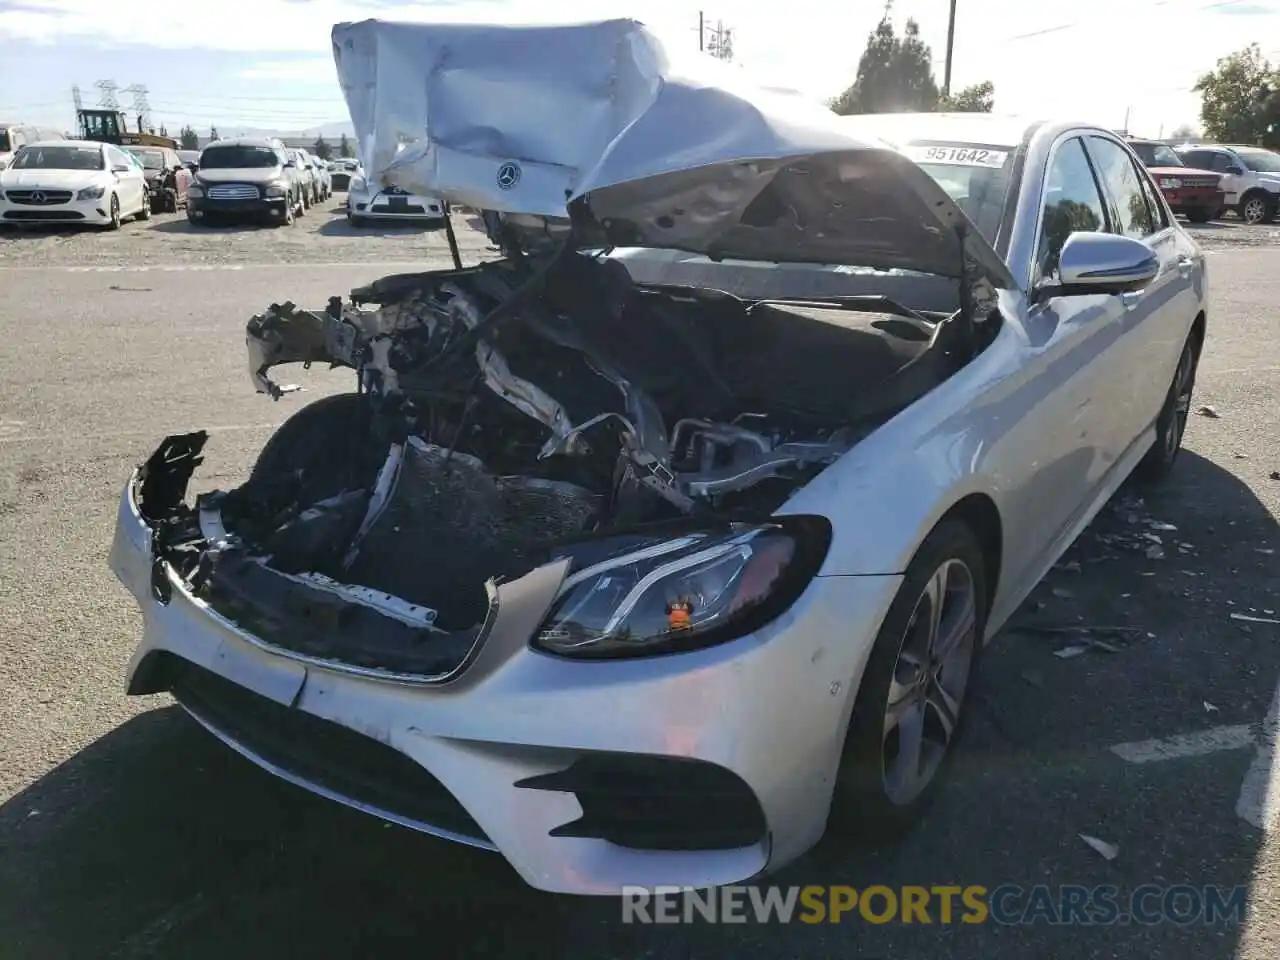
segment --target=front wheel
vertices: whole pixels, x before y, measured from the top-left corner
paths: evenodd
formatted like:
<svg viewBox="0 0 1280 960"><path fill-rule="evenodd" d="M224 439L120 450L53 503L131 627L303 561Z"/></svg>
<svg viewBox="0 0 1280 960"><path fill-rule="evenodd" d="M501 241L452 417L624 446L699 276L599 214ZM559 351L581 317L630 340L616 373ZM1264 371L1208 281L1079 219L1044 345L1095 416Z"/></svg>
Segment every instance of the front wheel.
<svg viewBox="0 0 1280 960"><path fill-rule="evenodd" d="M837 776L829 822L830 831L870 838L900 835L916 821L933 797L960 731L969 679L984 636L987 615L986 570L980 542L969 525L956 519L941 523L921 544L880 627L859 686Z"/></svg>
<svg viewBox="0 0 1280 960"><path fill-rule="evenodd" d="M112 193L109 203L109 222L107 226L108 230L119 230L121 225L121 216L118 196Z"/></svg>
<svg viewBox="0 0 1280 960"><path fill-rule="evenodd" d="M142 199L142 205L137 214L137 219L141 221L151 220L152 212L150 196L149 192L144 191Z"/></svg>
<svg viewBox="0 0 1280 960"><path fill-rule="evenodd" d="M1197 336L1193 333L1185 344L1165 401L1156 422L1156 441L1135 470L1136 477L1143 483L1152 484L1162 481L1170 472L1181 448L1190 409L1198 363L1199 345Z"/></svg>
<svg viewBox="0 0 1280 960"><path fill-rule="evenodd" d="M1210 222L1214 217L1213 211L1203 208L1193 208L1186 211L1186 215L1189 221L1193 223L1200 224Z"/></svg>
<svg viewBox="0 0 1280 960"><path fill-rule="evenodd" d="M357 229L362 228L365 224L365 218L349 213L347 218L350 226Z"/></svg>

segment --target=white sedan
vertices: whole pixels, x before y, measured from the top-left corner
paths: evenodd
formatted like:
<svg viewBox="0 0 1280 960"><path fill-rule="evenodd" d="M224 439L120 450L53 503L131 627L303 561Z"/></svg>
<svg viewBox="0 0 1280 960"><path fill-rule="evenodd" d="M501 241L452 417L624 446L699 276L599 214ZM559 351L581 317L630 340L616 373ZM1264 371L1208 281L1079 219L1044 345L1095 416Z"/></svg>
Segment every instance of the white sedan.
<svg viewBox="0 0 1280 960"><path fill-rule="evenodd" d="M353 227L360 227L370 220L441 220L445 215L444 205L438 198L415 195L394 187L383 187L361 175L353 176L348 187L347 208L347 219Z"/></svg>
<svg viewBox="0 0 1280 960"><path fill-rule="evenodd" d="M168 436L122 490L111 565L141 608L146 626L128 671L131 695L169 692L204 727L255 763L305 789L410 828L501 853L530 884L547 891L617 895L630 885L702 888L752 879L793 861L819 841L900 835L935 797L965 718L981 651L1125 479L1173 480L1211 310L1205 259L1125 141L1101 127L980 115L842 119L800 97L756 90L703 56L691 79L643 26L618 20L558 28L364 22L335 27L334 48L379 51L338 62L370 171L477 210L498 211L505 256L472 268L389 275L311 311L276 302L247 323L249 369L260 392L280 398L273 367L326 362L348 369L351 389L304 405L268 440L243 486L186 498L208 433ZM432 108L423 137L396 154L407 77ZM531 109L515 112L490 80L494 62L510 63L503 80Z"/></svg>
<svg viewBox="0 0 1280 960"><path fill-rule="evenodd" d="M117 229L125 218L149 219L151 211L144 170L141 165L122 150L112 145L91 141L60 140L32 143L22 148L7 169L0 173L0 222L11 224L83 223Z"/></svg>

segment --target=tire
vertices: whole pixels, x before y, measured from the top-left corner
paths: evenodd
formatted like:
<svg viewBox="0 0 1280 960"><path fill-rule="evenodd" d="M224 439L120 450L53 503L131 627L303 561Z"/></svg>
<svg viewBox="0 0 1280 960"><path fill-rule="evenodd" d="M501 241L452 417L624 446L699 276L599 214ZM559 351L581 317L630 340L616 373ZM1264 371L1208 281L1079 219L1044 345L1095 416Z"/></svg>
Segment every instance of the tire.
<svg viewBox="0 0 1280 960"><path fill-rule="evenodd" d="M196 217L195 212L188 203L187 208L187 219L190 225L197 225L197 226L201 224L201 219Z"/></svg>
<svg viewBox="0 0 1280 960"><path fill-rule="evenodd" d="M281 226L292 226L295 222L295 206L293 196L286 197L285 214Z"/></svg>
<svg viewBox="0 0 1280 960"><path fill-rule="evenodd" d="M1264 190L1253 190L1243 196L1237 211L1242 220L1247 224L1254 225L1271 222L1274 218L1276 213L1276 197Z"/></svg>
<svg viewBox="0 0 1280 960"><path fill-rule="evenodd" d="M151 201L149 192L144 189L142 205L135 218L140 221L146 221L151 219L152 215Z"/></svg>
<svg viewBox="0 0 1280 960"><path fill-rule="evenodd" d="M837 776L827 833L860 840L897 839L917 821L934 797L963 727L965 698L981 646L987 615L986 568L979 539L969 525L959 520L943 520L921 544L882 623L859 686ZM897 763L902 758L902 730L907 722L919 731L920 744L928 754L928 773L911 778ZM935 661L937 654L928 642L930 602L941 576L945 582L938 635L949 635L954 642L940 664ZM923 659L934 667L918 668L903 655L931 650ZM893 711L901 720L887 730L892 702L906 707ZM947 736L943 708L944 704L953 722Z"/></svg>
<svg viewBox="0 0 1280 960"><path fill-rule="evenodd" d="M119 230L122 222L120 213L119 200L117 195L113 192L109 204L109 209L110 221L106 228L113 231Z"/></svg>
<svg viewBox="0 0 1280 960"><path fill-rule="evenodd" d="M348 213L347 217L349 224L352 228L359 229L365 225L366 221L364 217L363 217Z"/></svg>
<svg viewBox="0 0 1280 960"><path fill-rule="evenodd" d="M1191 208L1186 211L1186 215L1188 220L1193 223L1200 224L1210 222L1214 217L1213 211L1205 208Z"/></svg>
<svg viewBox="0 0 1280 960"><path fill-rule="evenodd" d="M179 208L178 196L176 190L168 189L165 192L164 212L176 213Z"/></svg>
<svg viewBox="0 0 1280 960"><path fill-rule="evenodd" d="M1135 478L1144 484L1153 485L1163 481L1171 471L1181 449L1192 398L1201 345L1197 334L1193 333L1185 344L1163 405L1157 418L1155 443L1135 469Z"/></svg>
<svg viewBox="0 0 1280 960"><path fill-rule="evenodd" d="M358 394L346 393L324 397L298 409L271 436L260 452L250 474L249 483L273 482L282 478L312 475L317 488L312 491L321 500L368 480L364 475L371 467L376 473L377 463L369 461L367 397Z"/></svg>

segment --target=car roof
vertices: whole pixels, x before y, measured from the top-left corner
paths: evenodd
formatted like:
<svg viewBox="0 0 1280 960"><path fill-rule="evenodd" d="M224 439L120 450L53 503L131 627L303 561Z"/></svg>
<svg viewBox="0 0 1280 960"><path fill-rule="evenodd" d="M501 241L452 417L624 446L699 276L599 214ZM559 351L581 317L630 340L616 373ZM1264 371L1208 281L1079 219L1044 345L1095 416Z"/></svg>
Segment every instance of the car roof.
<svg viewBox="0 0 1280 960"><path fill-rule="evenodd" d="M107 145L99 141L60 139L62 140L42 140L33 142L24 146L29 147L37 147L58 146L62 147L101 148Z"/></svg>
<svg viewBox="0 0 1280 960"><path fill-rule="evenodd" d="M271 138L255 137L231 137L216 140L206 145L203 149L208 149L215 146L254 146L275 149L280 145L279 141Z"/></svg>

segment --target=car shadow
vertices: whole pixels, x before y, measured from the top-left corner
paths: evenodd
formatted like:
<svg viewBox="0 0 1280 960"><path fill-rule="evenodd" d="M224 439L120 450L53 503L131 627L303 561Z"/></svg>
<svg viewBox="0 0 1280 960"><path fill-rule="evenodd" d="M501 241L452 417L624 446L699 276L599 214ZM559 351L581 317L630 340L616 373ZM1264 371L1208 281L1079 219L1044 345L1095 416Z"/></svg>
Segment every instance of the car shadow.
<svg viewBox="0 0 1280 960"><path fill-rule="evenodd" d="M641 926L621 923L618 900L556 897L529 889L499 855L444 843L318 799L259 770L207 734L164 697L154 708L124 723L0 805L0 921L6 958L180 956L184 958L421 956L425 943L456 957L750 956L819 955L979 957L1125 955L1234 960L1241 931L1168 922L1151 926L957 925L848 922L812 930L802 924ZM972 694L969 729L946 783L926 818L895 847L857 849L828 845L769 880L779 884L905 885L1114 884L1127 891L1147 883L1249 885L1261 834L1237 821L1232 807L1248 751L1126 768L1105 745L1262 719L1280 673L1280 646L1267 628L1227 617L1265 599L1275 559L1258 551L1280 548L1276 520L1244 482L1212 462L1185 451L1166 487L1138 503L1136 487L1123 488L991 647ZM1064 660L1051 652L1064 638L1032 629L1105 623L1141 627L1141 639ZM1124 854L1105 864L1076 834L1106 835ZM1149 558L1150 546L1163 546L1164 560ZM1200 703L1219 705L1208 718Z"/></svg>
<svg viewBox="0 0 1280 960"><path fill-rule="evenodd" d="M156 232L167 234L194 235L227 234L226 235L278 230L283 228L283 224L261 220L234 221L230 220L211 223L192 224L184 215L172 219L153 221L150 228Z"/></svg>
<svg viewBox="0 0 1280 960"><path fill-rule="evenodd" d="M443 221L430 220L412 221L403 221L368 219L359 227L352 226L345 217L345 206L335 210L340 216L325 222L317 232L322 235L336 237L380 236L384 237L413 236L433 233L443 230Z"/></svg>

